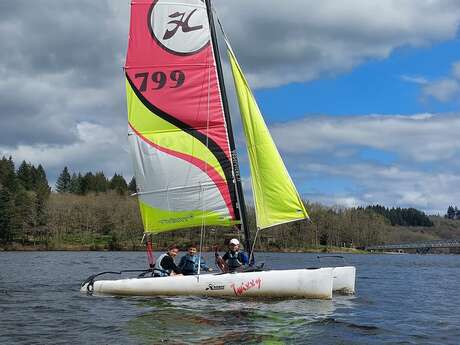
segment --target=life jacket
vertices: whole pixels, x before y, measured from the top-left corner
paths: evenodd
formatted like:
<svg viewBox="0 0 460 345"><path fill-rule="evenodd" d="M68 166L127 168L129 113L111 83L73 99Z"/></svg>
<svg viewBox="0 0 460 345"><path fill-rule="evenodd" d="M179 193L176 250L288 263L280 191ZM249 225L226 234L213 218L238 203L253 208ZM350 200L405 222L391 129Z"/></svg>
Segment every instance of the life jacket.
<svg viewBox="0 0 460 345"><path fill-rule="evenodd" d="M192 256L188 254L186 254L185 259L185 264L181 268L184 274L190 274L188 275L195 274L198 272L198 256L196 255Z"/></svg>
<svg viewBox="0 0 460 345"><path fill-rule="evenodd" d="M161 255L160 255L156 261L154 267L153 271L155 276L164 277L168 276L171 274L171 270L165 270L161 265L161 263L162 259L169 254L165 253Z"/></svg>
<svg viewBox="0 0 460 345"><path fill-rule="evenodd" d="M227 264L230 272L232 272L243 265L242 261L240 260L240 256L241 256L240 252L236 252L228 251L227 253L228 255Z"/></svg>

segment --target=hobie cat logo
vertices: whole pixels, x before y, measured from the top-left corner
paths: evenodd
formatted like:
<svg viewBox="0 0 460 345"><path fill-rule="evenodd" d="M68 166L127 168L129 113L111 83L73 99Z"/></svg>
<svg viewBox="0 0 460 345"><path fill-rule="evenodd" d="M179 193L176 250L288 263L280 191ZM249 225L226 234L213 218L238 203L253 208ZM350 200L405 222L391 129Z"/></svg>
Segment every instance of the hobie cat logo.
<svg viewBox="0 0 460 345"><path fill-rule="evenodd" d="M225 286L224 285L220 285L212 283L209 283L208 287L204 290L209 291L209 290L213 291L220 290L224 290L225 288Z"/></svg>
<svg viewBox="0 0 460 345"><path fill-rule="evenodd" d="M181 55L188 55L197 53L209 44L210 39L208 18L206 7L203 0L194 0L186 3L182 0L156 0L153 3L149 13L149 28L152 35L155 40L161 47L174 54Z"/></svg>

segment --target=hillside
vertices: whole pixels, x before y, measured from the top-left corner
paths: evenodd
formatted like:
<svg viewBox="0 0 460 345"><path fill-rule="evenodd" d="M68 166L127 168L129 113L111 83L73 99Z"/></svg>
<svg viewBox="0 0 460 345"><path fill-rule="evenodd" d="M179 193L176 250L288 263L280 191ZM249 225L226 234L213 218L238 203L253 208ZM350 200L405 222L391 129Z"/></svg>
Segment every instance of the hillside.
<svg viewBox="0 0 460 345"><path fill-rule="evenodd" d="M144 248L140 243L143 231L136 198L111 191L100 193L89 193L85 195L77 195L69 193L51 193L47 202L42 224L31 225L27 224L16 230L11 239L0 244L2 249L78 250L139 250ZM381 215L369 210L361 209L335 209L316 204L306 204L313 222L302 222L286 224L262 231L259 235L256 248L260 250L285 251L333 250L385 243L393 243L443 239L460 239L460 221L431 216L434 227L411 227L393 226ZM154 249L164 248L173 242L183 246L191 242L199 242L200 229L187 229L169 233L165 233L154 236ZM225 240L238 235L229 229L207 227L204 246L211 250L215 243L223 247ZM255 229L254 211L250 209L251 228Z"/></svg>
<svg viewBox="0 0 460 345"><path fill-rule="evenodd" d="M101 172L76 173L64 168L56 184L56 191L51 190L43 167L24 162L16 169L12 158L3 157L0 161L0 249L63 250L135 250L143 248L140 242L143 235L143 228L136 197L128 196L137 189L134 178L128 185L122 175L115 174L110 180ZM458 209L450 206L452 219L437 217L428 217L421 211L411 208L388 208L378 205L354 208L329 207L307 201L305 204L312 222L305 221L280 225L260 232L255 249L279 251L345 250L377 244L409 242L443 239L460 239L460 220L457 216ZM191 242L199 243L201 229L186 229L169 233L162 233L153 237L155 249L164 248L173 243L183 246ZM223 246L226 240L239 235L229 229L210 226L206 228L204 246L210 250L215 244ZM254 211L249 207L249 228L254 235L256 229Z"/></svg>

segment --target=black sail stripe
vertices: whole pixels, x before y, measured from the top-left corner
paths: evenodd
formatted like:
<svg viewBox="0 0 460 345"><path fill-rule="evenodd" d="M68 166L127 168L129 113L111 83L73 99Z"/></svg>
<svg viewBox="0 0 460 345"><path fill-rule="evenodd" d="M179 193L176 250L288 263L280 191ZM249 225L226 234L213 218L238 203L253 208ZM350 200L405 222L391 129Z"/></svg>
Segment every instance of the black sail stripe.
<svg viewBox="0 0 460 345"><path fill-rule="evenodd" d="M235 216L235 219L240 220L240 215L236 203L236 193L235 186L233 182L232 168L232 164L221 147L211 138L194 128L162 110L157 107L146 99L136 87L126 72L126 77L132 89L138 98L143 104L147 108L153 113L192 136L208 147L219 163L224 173L226 179Z"/></svg>

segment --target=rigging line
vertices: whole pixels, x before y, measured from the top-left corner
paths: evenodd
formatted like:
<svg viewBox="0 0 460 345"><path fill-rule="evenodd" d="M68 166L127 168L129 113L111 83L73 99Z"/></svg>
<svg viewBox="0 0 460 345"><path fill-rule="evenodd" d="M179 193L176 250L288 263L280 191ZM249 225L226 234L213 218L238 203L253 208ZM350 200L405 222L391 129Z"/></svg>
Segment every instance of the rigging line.
<svg viewBox="0 0 460 345"><path fill-rule="evenodd" d="M210 0L205 0L207 5L209 25L211 36L211 41L214 53L218 80L219 82L222 104L223 109L227 125L227 133L229 141L232 163L233 182L236 194L236 200L238 211L238 215L241 221L241 227L243 228L245 235L245 247L250 248L251 238L250 240L251 235L248 226L249 225L246 207L244 200L244 195L241 178L233 132L231 124L231 117L230 110L225 88L225 82L220 55L218 43L218 39L214 19L213 7Z"/></svg>
<svg viewBox="0 0 460 345"><path fill-rule="evenodd" d="M205 205L204 190L202 185L200 181L200 187L202 203L202 224L200 234L200 244L198 260L198 281L200 276L201 270L201 256L203 248L203 244L205 233L206 222L205 215ZM210 108L211 86L211 68L208 68L208 79L207 86L208 84L207 97L207 110L206 133L206 147L209 151L209 134L210 112ZM208 63L210 57L208 53L206 58ZM208 166L206 164L205 168L205 172L207 175L207 170Z"/></svg>
<svg viewBox="0 0 460 345"><path fill-rule="evenodd" d="M205 214L204 203L205 205L203 194L203 188L201 188L200 193L201 202L202 206L202 221L200 233L200 243L198 257L198 265L197 280L199 281L201 270L201 256L203 245L204 234L205 226Z"/></svg>
<svg viewBox="0 0 460 345"><path fill-rule="evenodd" d="M241 229L237 226L233 226L235 227L232 229L236 229L237 233L238 240L241 242L245 242L242 239ZM249 250L249 248L244 248L247 250Z"/></svg>
<svg viewBox="0 0 460 345"><path fill-rule="evenodd" d="M227 47L231 52L234 56L235 55L232 48L230 44L230 41L224 30L223 26L220 20L220 18L214 6L213 7L212 9L215 14L216 19L222 34Z"/></svg>
<svg viewBox="0 0 460 345"><path fill-rule="evenodd" d="M152 236L153 235L149 234L146 245L147 258L148 260L149 268L154 268L155 261L155 257L153 253Z"/></svg>
<svg viewBox="0 0 460 345"><path fill-rule="evenodd" d="M201 257L203 249L203 244L205 236L205 226L202 226L200 236L200 246L198 255L198 273L197 271L198 277L198 282L199 280L199 279L201 271Z"/></svg>
<svg viewBox="0 0 460 345"><path fill-rule="evenodd" d="M168 180L168 184L166 190L166 194L167 208L169 213L167 214L170 216L171 216L171 212L170 197L169 182Z"/></svg>
<svg viewBox="0 0 460 345"><path fill-rule="evenodd" d="M254 264L253 260L254 258L254 250L258 234L260 230L260 229L258 226L257 229L254 239L252 247L250 253L249 260L249 264L250 266Z"/></svg>
<svg viewBox="0 0 460 345"><path fill-rule="evenodd" d="M145 238L147 234L147 233L144 232L142 239L141 240L141 244L140 242L141 246L144 242Z"/></svg>

